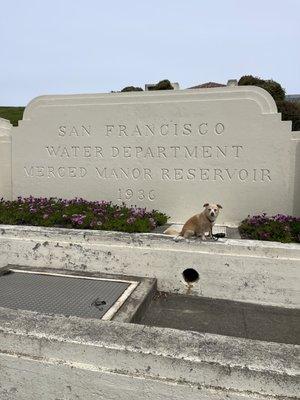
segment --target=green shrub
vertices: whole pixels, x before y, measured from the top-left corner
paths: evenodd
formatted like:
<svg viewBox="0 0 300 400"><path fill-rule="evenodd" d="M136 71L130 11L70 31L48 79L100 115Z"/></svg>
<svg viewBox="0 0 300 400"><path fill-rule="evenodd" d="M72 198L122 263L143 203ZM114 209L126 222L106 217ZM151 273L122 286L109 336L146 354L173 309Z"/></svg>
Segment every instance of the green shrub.
<svg viewBox="0 0 300 400"><path fill-rule="evenodd" d="M238 85L252 85L260 87L264 89L269 92L276 102L279 101L283 101L285 98L285 91L279 83L273 80L265 80L258 77L255 77L251 75L244 75L246 76L242 76L238 82Z"/></svg>
<svg viewBox="0 0 300 400"><path fill-rule="evenodd" d="M128 86L126 87L125 87L120 91L123 92L127 92L138 91L142 91L144 90L140 87Z"/></svg>
<svg viewBox="0 0 300 400"><path fill-rule="evenodd" d="M78 229L109 230L127 232L150 232L158 226L164 225L167 221L169 217L162 213L156 210L148 211L144 208L134 207L128 207L124 204L120 205L115 205L110 202L104 201L87 201L83 199L76 198L71 200L66 200L54 198L33 198L35 197L23 198L19 197L16 201L6 201L0 198L0 224L17 225L25 225L51 227L57 227Z"/></svg>
<svg viewBox="0 0 300 400"><path fill-rule="evenodd" d="M271 80L264 80L258 77L255 77L251 75L245 75L240 78L238 85L251 85L258 86L264 89L269 92L274 99L277 105L278 110L282 115L282 120L292 120L292 130L296 131L300 130L300 104L288 101L285 100L285 91L277 81Z"/></svg>
<svg viewBox="0 0 300 400"><path fill-rule="evenodd" d="M295 131L299 131L300 129L300 104L295 102L285 101L280 101L278 102L277 103L278 111L281 112L282 116L282 120L291 120L292 122L292 130Z"/></svg>
<svg viewBox="0 0 300 400"><path fill-rule="evenodd" d="M22 120L25 107L0 107L0 117L6 119L10 121L12 125L17 126L19 120Z"/></svg>
<svg viewBox="0 0 300 400"><path fill-rule="evenodd" d="M296 238L299 243L300 241L300 219L293 221L290 224L290 228L292 236Z"/></svg>
<svg viewBox="0 0 300 400"><path fill-rule="evenodd" d="M258 240L274 241L286 243L293 242L300 242L300 218L295 217L287 215L280 214L273 216L269 217L264 213L260 215L249 216L244 220L240 223L239 230L242 238Z"/></svg>
<svg viewBox="0 0 300 400"><path fill-rule="evenodd" d="M149 91L160 90L174 90L174 89L170 81L166 79L159 82L155 85L153 87L149 87L148 89Z"/></svg>
<svg viewBox="0 0 300 400"><path fill-rule="evenodd" d="M259 86L265 81L259 78L260 77L255 77L251 75L245 75L241 77L238 82L238 85L250 85Z"/></svg>

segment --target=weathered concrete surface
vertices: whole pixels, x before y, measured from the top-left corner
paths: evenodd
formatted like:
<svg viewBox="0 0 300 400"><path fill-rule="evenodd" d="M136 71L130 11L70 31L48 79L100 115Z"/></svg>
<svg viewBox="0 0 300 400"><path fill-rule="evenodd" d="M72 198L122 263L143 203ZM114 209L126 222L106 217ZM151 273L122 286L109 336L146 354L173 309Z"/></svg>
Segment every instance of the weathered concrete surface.
<svg viewBox="0 0 300 400"><path fill-rule="evenodd" d="M176 243L171 238L164 235L146 234L128 234L113 232L102 232L49 228L0 226L0 266L10 264L84 271L91 271L144 277L157 278L159 291L206 297L294 308L299 307L300 301L299 289L300 261L300 245L241 240L221 239L217 242L203 242L197 241L189 243L184 242ZM187 268L193 268L199 272L199 280L192 285L185 282L181 273Z"/></svg>
<svg viewBox="0 0 300 400"><path fill-rule="evenodd" d="M0 400L70 399L137 400L142 396L147 399L210 399L214 400L271 399L296 399L299 392L297 355L299 355L299 346L261 342L193 332L188 332L120 323L53 316L45 316L30 312L9 310L0 308Z"/></svg>
<svg viewBox="0 0 300 400"><path fill-rule="evenodd" d="M5 383L0 389L1 400L120 400L138 400L142 399L153 400L228 400L286 400L295 398L269 396L247 393L239 393L234 391L208 388L181 382L177 383L168 380L147 378L108 372L101 368L83 364L58 362L51 360L46 363L42 361L17 357L18 366L16 366L16 357L4 355L0 357L3 368L3 376L7 379ZM16 375L20 376L18 382L14 381Z"/></svg>
<svg viewBox="0 0 300 400"><path fill-rule="evenodd" d="M139 322L146 325L173 328L184 330L196 331L259 340L300 345L300 310L266 306L221 300L204 298L193 296L188 296L158 292L151 303L148 309Z"/></svg>

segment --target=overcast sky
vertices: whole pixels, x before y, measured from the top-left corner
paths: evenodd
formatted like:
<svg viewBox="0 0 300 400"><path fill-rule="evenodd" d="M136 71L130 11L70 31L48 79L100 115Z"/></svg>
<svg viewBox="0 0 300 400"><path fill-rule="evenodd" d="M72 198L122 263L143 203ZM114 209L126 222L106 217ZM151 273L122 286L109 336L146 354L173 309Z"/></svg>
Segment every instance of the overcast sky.
<svg viewBox="0 0 300 400"><path fill-rule="evenodd" d="M178 81L183 88L210 81L226 83L228 79L238 78L245 74L251 74L279 81L289 94L300 93L300 24L300 0L218 0L212 1L200 0L31 0L0 0L1 7L0 26L1 47L0 52L0 105L26 105L33 97L43 94L86 93L105 92L119 90L128 85L141 86L167 78L174 82Z"/></svg>

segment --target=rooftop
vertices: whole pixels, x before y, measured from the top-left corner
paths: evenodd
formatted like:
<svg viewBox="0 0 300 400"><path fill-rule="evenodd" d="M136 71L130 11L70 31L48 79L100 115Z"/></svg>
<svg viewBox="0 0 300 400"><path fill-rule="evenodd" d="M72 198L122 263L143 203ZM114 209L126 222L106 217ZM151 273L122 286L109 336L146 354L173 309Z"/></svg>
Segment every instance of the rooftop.
<svg viewBox="0 0 300 400"><path fill-rule="evenodd" d="M202 84L201 84L188 88L190 89L194 89L209 88L220 87L224 87L227 85L225 84L213 82L207 82Z"/></svg>

